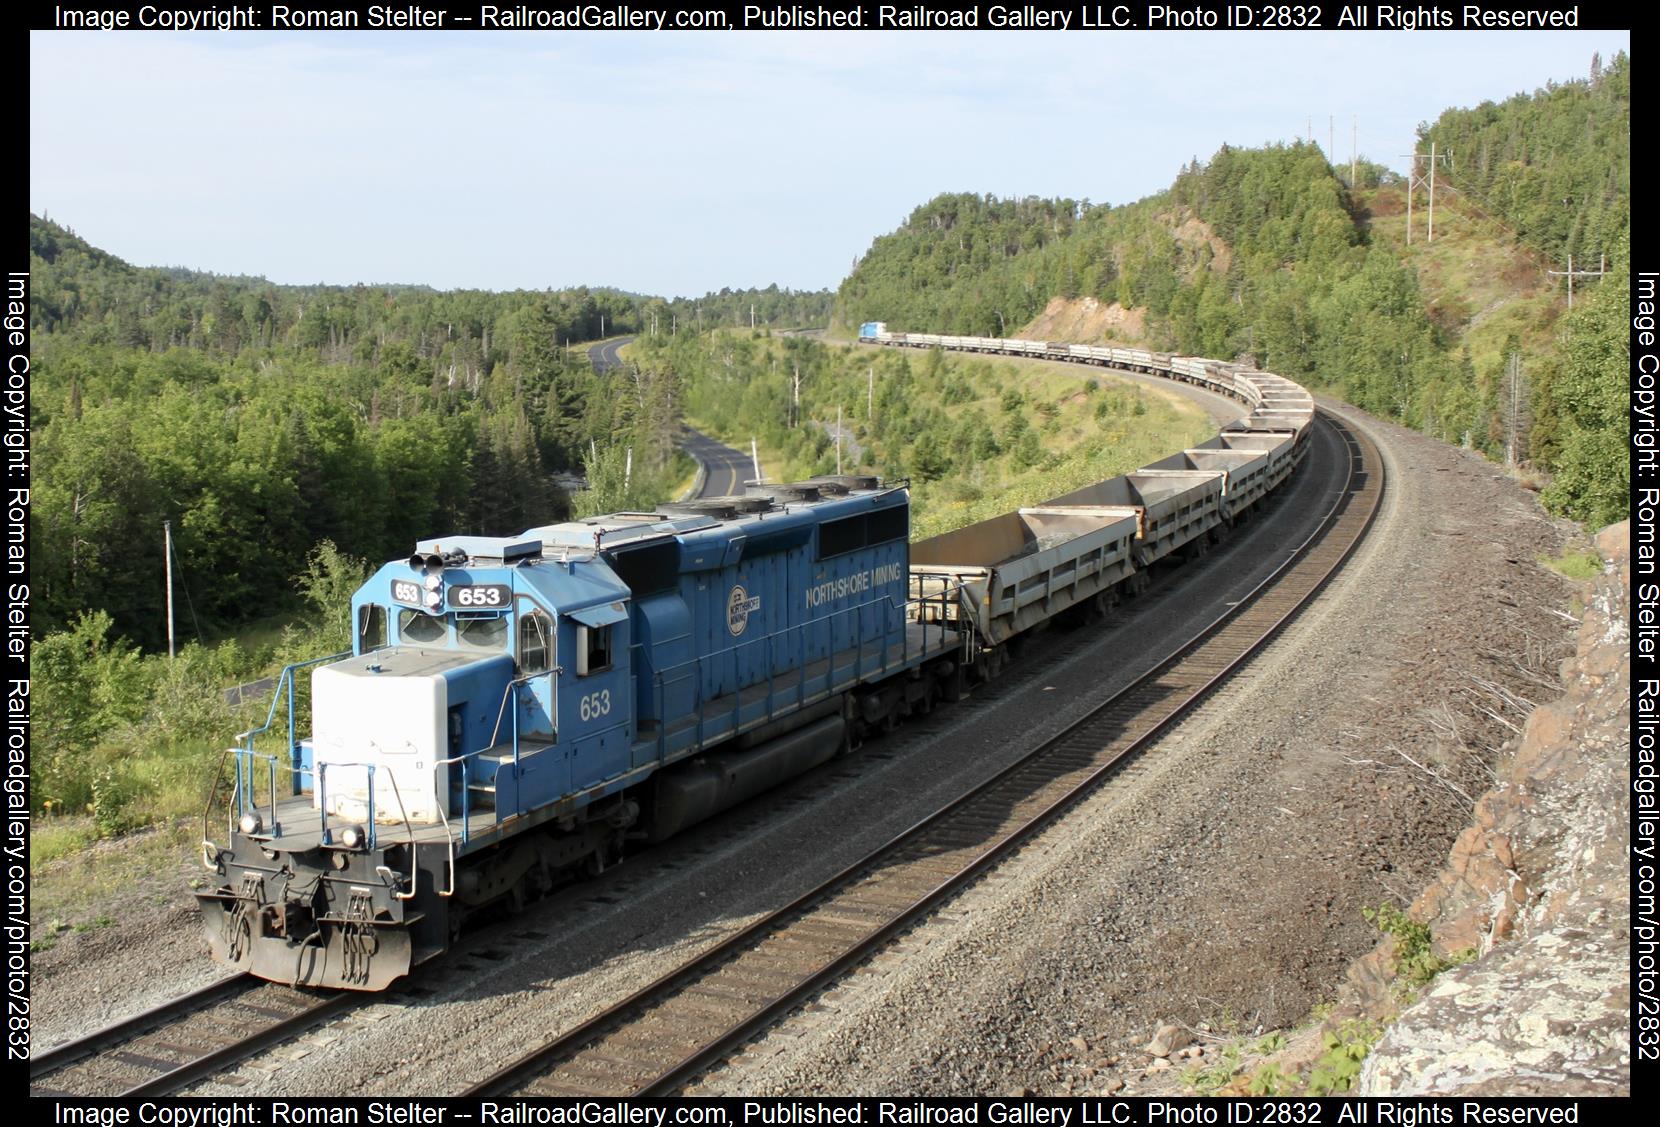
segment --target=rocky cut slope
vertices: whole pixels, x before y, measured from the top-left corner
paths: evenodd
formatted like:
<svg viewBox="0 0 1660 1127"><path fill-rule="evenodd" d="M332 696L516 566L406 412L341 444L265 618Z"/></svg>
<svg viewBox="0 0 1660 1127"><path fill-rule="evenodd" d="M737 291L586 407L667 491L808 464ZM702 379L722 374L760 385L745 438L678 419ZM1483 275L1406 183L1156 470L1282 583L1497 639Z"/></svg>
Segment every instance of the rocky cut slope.
<svg viewBox="0 0 1660 1127"><path fill-rule="evenodd" d="M1472 949L1481 957L1436 976L1427 993L1399 1015L1367 1059L1356 1091L1366 1095L1618 1095L1631 1093L1630 871L1630 528L1628 521L1603 530L1596 542L1606 564L1583 617L1576 653L1562 664L1566 695L1535 709L1493 788L1476 805L1474 822L1461 834L1439 879L1419 896L1409 914L1432 929L1436 953L1449 958ZM1382 949L1356 967L1355 979L1377 981L1366 969L1389 956Z"/></svg>

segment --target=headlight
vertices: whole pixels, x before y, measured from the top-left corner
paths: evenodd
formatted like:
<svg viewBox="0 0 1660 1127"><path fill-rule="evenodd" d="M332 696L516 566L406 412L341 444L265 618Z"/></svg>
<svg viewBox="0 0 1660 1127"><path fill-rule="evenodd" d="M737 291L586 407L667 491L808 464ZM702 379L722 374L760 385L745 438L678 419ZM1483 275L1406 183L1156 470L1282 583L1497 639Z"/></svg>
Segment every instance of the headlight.
<svg viewBox="0 0 1660 1127"><path fill-rule="evenodd" d="M239 822L239 828L244 835L251 836L261 834L263 827L261 816L257 811L250 811L241 815Z"/></svg>
<svg viewBox="0 0 1660 1127"><path fill-rule="evenodd" d="M344 829L341 834L341 842L346 848L356 850L364 847L367 839L366 831L362 826L352 825Z"/></svg>

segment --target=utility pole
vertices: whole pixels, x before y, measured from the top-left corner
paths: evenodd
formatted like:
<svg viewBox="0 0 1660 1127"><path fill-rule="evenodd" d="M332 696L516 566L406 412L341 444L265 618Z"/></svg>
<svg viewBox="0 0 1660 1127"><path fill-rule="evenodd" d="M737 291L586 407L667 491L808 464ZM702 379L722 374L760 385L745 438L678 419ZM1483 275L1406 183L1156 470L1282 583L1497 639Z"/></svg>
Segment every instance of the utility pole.
<svg viewBox="0 0 1660 1127"><path fill-rule="evenodd" d="M1429 202L1428 225L1428 242L1433 243L1434 231L1435 174L1436 168L1436 142L1432 140L1429 168Z"/></svg>
<svg viewBox="0 0 1660 1127"><path fill-rule="evenodd" d="M1351 157L1351 173L1350 188L1352 192L1358 190L1358 114L1352 116Z"/></svg>
<svg viewBox="0 0 1660 1127"><path fill-rule="evenodd" d="M1451 161L1452 155L1451 150L1438 156L1436 152L1436 142L1432 141L1431 153L1426 156L1416 152L1402 155L1409 160L1407 203L1407 245L1412 243L1412 224L1413 196L1417 187L1427 184L1429 197L1428 241L1433 242L1433 225L1435 170L1437 161ZM1427 177L1418 175L1417 170L1418 160L1428 159L1429 171Z"/></svg>
<svg viewBox="0 0 1660 1127"><path fill-rule="evenodd" d="M166 588L166 600L168 651L170 660L175 657L175 636L172 575L171 571L172 553L170 521L164 521L164 569Z"/></svg>
<svg viewBox="0 0 1660 1127"><path fill-rule="evenodd" d="M758 446L755 438L752 435L752 462L754 470L754 479L757 483L764 481L758 456Z"/></svg>
<svg viewBox="0 0 1660 1127"><path fill-rule="evenodd" d="M839 477L843 471L842 456L842 422L843 416L842 407L838 405L836 440L836 472Z"/></svg>
<svg viewBox="0 0 1660 1127"><path fill-rule="evenodd" d="M1606 272L1606 255L1599 256L1599 270L1594 272L1586 270L1575 270L1573 264L1573 255L1568 256L1568 269L1564 271L1547 271L1550 275L1567 277L1568 295L1568 310L1572 310L1574 289L1573 282L1575 277L1602 277Z"/></svg>
<svg viewBox="0 0 1660 1127"><path fill-rule="evenodd" d="M1507 441L1506 448L1506 465L1513 466L1518 463L1520 439L1522 428L1522 373L1521 356L1519 352L1512 352L1508 358L1507 375L1509 398L1509 408L1506 420Z"/></svg>
<svg viewBox="0 0 1660 1127"><path fill-rule="evenodd" d="M755 328L755 322L756 318L755 311L755 307L753 303L751 303L750 312L750 326L752 330Z"/></svg>
<svg viewBox="0 0 1660 1127"><path fill-rule="evenodd" d="M867 368L867 421L873 420L874 380L874 376L873 367Z"/></svg>

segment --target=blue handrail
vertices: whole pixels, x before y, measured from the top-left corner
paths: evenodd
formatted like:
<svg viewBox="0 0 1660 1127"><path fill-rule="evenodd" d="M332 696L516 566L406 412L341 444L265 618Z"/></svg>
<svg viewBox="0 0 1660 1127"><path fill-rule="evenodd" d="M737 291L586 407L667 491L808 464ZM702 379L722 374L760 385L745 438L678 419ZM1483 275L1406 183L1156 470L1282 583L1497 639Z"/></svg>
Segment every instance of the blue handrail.
<svg viewBox="0 0 1660 1127"><path fill-rule="evenodd" d="M237 735L236 777L237 817L248 811L253 781L253 763L256 737L268 732L275 724L279 706L286 696L288 720L288 752L292 794L297 795L301 792L299 747L295 733L296 687L295 672L313 665L342 659L351 655L350 650L285 666L280 672L265 724ZM272 836L280 836L280 828L276 820L276 756L259 756L270 760L271 781Z"/></svg>

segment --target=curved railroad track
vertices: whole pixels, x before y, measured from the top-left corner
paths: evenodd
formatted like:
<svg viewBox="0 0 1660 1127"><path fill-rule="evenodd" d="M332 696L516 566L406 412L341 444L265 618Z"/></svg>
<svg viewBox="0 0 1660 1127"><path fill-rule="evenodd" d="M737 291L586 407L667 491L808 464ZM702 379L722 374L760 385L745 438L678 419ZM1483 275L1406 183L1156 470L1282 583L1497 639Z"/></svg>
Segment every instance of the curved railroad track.
<svg viewBox="0 0 1660 1127"><path fill-rule="evenodd" d="M1364 435L1322 412L1318 422L1339 435L1349 452L1348 477L1316 531L1258 587L1169 657L1085 717L1010 767L783 908L776 910L586 1022L514 1061L464 1093L468 1095L661 1095L688 1082L933 909L1110 777L1118 763L1172 724L1244 664L1316 596L1363 539L1379 508L1384 488L1379 452Z"/></svg>
<svg viewBox="0 0 1660 1127"><path fill-rule="evenodd" d="M30 1059L30 1090L32 1095L119 1096L154 1096L172 1093L290 1037L334 1013L364 1001L362 996L344 993L328 994L291 988L242 974L223 979Z"/></svg>

